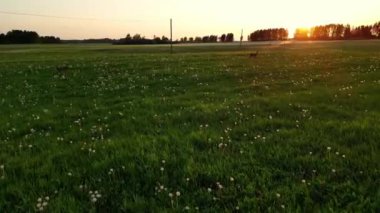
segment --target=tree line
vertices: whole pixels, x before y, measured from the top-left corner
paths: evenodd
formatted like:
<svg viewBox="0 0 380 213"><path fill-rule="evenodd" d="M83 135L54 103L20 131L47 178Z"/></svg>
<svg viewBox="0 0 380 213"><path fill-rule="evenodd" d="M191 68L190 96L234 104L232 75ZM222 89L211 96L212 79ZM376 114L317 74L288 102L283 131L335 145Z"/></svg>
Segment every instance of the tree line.
<svg viewBox="0 0 380 213"><path fill-rule="evenodd" d="M113 44L120 45L126 45L145 44L169 44L170 42L169 38L168 38L164 36L160 37L154 36L153 39L148 39L143 36L139 35L141 34L136 34L132 36L130 34L126 34L128 35L124 38L114 41Z"/></svg>
<svg viewBox="0 0 380 213"><path fill-rule="evenodd" d="M272 29L265 29L257 30L252 33L248 36L248 41L273 41L284 40L288 39L288 30L287 30L284 28L276 28Z"/></svg>
<svg viewBox="0 0 380 213"><path fill-rule="evenodd" d="M0 36L0 44L24 44L43 43L61 43L61 42L60 38L52 36L39 36L37 32L31 31L13 30L11 31L10 31L5 34L1 33Z"/></svg>
<svg viewBox="0 0 380 213"><path fill-rule="evenodd" d="M182 43L215 43L219 41L220 42L233 42L234 40L234 34L232 33L226 33L228 34L223 34L219 37L216 35L208 35L201 37L200 36L194 37L184 37L180 38L179 42Z"/></svg>
<svg viewBox="0 0 380 213"><path fill-rule="evenodd" d="M332 24L315 26L309 29L301 28L296 29L294 36L294 39L299 40L337 40L360 39L380 39L380 22L376 22L375 24L371 25L363 25L355 27L351 27L350 25L336 24Z"/></svg>

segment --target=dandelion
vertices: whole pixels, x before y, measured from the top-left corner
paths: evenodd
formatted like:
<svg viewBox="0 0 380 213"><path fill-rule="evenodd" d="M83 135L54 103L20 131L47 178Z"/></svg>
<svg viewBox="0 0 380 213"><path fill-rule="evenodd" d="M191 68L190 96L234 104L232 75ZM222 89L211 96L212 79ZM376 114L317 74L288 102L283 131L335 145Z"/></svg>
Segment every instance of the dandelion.
<svg viewBox="0 0 380 213"><path fill-rule="evenodd" d="M162 167L161 166L160 171L164 171L164 167Z"/></svg>
<svg viewBox="0 0 380 213"><path fill-rule="evenodd" d="M97 203L97 198L93 197L92 196L91 202L95 203L96 201Z"/></svg>
<svg viewBox="0 0 380 213"><path fill-rule="evenodd" d="M178 197L182 194L178 191L176 193L177 198Z"/></svg>
<svg viewBox="0 0 380 213"><path fill-rule="evenodd" d="M327 150L330 151L331 149L331 147L327 147Z"/></svg>
<svg viewBox="0 0 380 213"><path fill-rule="evenodd" d="M285 207L285 205L281 205L281 208L284 209Z"/></svg>
<svg viewBox="0 0 380 213"><path fill-rule="evenodd" d="M186 210L190 210L190 207L189 206L185 206L184 210L185 209Z"/></svg>
<svg viewBox="0 0 380 213"><path fill-rule="evenodd" d="M233 182L234 180L234 178L232 177L230 177L230 181Z"/></svg>
<svg viewBox="0 0 380 213"><path fill-rule="evenodd" d="M239 206L236 206L235 209L238 210L240 209Z"/></svg>
<svg viewBox="0 0 380 213"><path fill-rule="evenodd" d="M342 157L345 158L346 157L343 153Z"/></svg>
<svg viewBox="0 0 380 213"><path fill-rule="evenodd" d="M213 190L210 188L208 188L207 191L210 192Z"/></svg>
<svg viewBox="0 0 380 213"><path fill-rule="evenodd" d="M68 176L72 176L72 173L70 172L67 173Z"/></svg>
<svg viewBox="0 0 380 213"><path fill-rule="evenodd" d="M302 183L306 183L306 180L304 179L302 179Z"/></svg>
<svg viewBox="0 0 380 213"><path fill-rule="evenodd" d="M337 171L334 169L332 169L332 172L335 173Z"/></svg>
<svg viewBox="0 0 380 213"><path fill-rule="evenodd" d="M173 197L173 193L169 193L168 195L171 199Z"/></svg>
<svg viewBox="0 0 380 213"><path fill-rule="evenodd" d="M4 167L4 165L0 165L0 169L4 170L5 165Z"/></svg>
<svg viewBox="0 0 380 213"><path fill-rule="evenodd" d="M282 196L278 193L276 193L276 197L279 198Z"/></svg>

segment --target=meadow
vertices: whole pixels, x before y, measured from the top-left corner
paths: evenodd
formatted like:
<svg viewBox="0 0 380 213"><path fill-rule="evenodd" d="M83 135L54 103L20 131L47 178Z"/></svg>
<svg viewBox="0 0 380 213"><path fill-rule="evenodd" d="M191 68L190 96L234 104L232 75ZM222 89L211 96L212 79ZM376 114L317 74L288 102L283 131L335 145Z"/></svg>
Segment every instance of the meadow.
<svg viewBox="0 0 380 213"><path fill-rule="evenodd" d="M225 45L175 46L172 56L167 46L58 45L0 45L0 212L258 212L380 212L380 41L344 41L339 42L322 42L250 45ZM249 58L248 54L258 50L258 58Z"/></svg>

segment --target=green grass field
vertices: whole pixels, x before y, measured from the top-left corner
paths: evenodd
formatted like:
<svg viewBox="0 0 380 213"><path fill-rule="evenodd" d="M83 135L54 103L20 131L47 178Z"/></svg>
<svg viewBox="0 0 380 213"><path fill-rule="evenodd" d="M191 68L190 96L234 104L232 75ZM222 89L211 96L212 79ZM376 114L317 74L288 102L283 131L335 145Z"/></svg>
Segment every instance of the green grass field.
<svg viewBox="0 0 380 213"><path fill-rule="evenodd" d="M0 212L180 212L184 211L197 212L380 212L380 41L352 41L348 42L292 43L284 45L204 46L175 46L175 55L168 54L168 47L161 46L60 45L56 46L0 46ZM250 60L248 53L260 50L258 58ZM60 74L56 68L68 64L66 71Z"/></svg>

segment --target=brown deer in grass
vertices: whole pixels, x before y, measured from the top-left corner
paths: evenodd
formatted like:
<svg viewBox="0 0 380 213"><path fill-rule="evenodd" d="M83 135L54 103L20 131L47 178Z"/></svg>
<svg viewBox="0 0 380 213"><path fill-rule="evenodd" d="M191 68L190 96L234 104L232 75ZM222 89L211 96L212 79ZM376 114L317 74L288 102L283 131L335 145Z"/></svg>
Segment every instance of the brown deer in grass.
<svg viewBox="0 0 380 213"><path fill-rule="evenodd" d="M257 50L255 53L251 53L249 54L249 58L256 58L257 57L259 52Z"/></svg>

